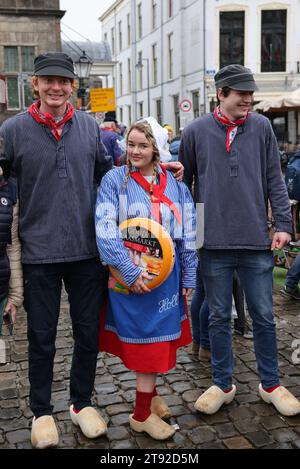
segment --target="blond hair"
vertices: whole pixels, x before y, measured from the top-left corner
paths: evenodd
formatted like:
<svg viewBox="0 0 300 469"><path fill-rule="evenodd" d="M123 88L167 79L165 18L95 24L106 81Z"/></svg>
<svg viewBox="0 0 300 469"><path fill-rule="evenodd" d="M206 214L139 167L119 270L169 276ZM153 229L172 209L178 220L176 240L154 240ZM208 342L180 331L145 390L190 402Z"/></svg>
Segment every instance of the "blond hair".
<svg viewBox="0 0 300 469"><path fill-rule="evenodd" d="M133 123L129 129L126 136L126 142L127 146L130 133L134 130L136 130L144 134L148 142L152 144L153 150L153 170L152 179L150 187L150 193L152 193L153 186L156 180L157 172L157 168L160 160L160 156L159 152L154 135L153 134L152 129L150 125L147 121L138 121ZM131 173L132 169L132 165L126 154L126 158L127 170L123 187L123 189L126 189Z"/></svg>

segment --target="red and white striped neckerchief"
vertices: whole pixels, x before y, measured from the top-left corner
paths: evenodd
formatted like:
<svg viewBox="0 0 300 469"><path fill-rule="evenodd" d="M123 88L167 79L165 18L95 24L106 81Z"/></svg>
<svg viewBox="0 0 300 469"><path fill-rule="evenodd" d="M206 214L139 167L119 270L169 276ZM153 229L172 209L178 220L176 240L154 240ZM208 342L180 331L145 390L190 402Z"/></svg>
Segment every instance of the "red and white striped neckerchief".
<svg viewBox="0 0 300 469"><path fill-rule="evenodd" d="M51 127L53 135L58 142L60 139L62 129L65 123L73 117L74 113L74 108L72 104L68 102L66 106L66 111L64 115L61 119L57 120L53 116L48 113L41 112L40 107L40 101L37 101L31 105L28 109L29 114L38 122Z"/></svg>
<svg viewBox="0 0 300 469"><path fill-rule="evenodd" d="M225 116L222 113L219 106L214 110L214 116L216 119L227 127L226 148L227 152L230 152L230 148L232 143L233 142L237 132L238 128L239 125L243 125L246 121L248 117L249 113L243 118L233 121L230 120Z"/></svg>

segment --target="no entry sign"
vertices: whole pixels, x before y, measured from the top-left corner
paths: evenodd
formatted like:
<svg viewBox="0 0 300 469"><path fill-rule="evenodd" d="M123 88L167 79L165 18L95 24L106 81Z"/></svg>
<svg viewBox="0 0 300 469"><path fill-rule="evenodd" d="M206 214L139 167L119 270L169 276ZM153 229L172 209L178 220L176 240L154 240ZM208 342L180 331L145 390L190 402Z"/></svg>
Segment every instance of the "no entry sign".
<svg viewBox="0 0 300 469"><path fill-rule="evenodd" d="M192 105L191 101L187 99L183 99L179 105L180 110L183 112L188 112L192 109Z"/></svg>

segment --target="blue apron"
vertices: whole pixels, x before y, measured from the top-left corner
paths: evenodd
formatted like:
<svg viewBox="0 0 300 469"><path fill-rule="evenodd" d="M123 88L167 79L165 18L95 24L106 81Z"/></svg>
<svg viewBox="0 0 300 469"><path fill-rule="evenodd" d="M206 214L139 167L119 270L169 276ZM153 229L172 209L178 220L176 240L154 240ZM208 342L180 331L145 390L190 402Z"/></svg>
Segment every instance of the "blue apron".
<svg viewBox="0 0 300 469"><path fill-rule="evenodd" d="M180 263L177 253L175 259L174 268L166 281L149 293L143 294L134 294L125 290L125 293L119 293L116 289L109 288L108 304L107 306L105 330L111 331L117 334L118 338L123 342L140 344L170 341L178 339L181 334L181 321L186 319L186 313L184 301L182 294Z"/></svg>

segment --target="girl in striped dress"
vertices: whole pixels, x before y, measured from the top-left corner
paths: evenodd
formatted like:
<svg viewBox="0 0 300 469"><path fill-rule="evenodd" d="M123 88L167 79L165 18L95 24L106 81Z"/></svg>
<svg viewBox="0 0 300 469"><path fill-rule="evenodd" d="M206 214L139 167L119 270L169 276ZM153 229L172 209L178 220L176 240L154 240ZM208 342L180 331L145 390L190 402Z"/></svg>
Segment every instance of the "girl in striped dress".
<svg viewBox="0 0 300 469"><path fill-rule="evenodd" d="M176 348L189 344L191 340L190 329L187 314L186 298L195 284L197 261L195 250L195 214L193 200L185 184L176 181L171 172L165 170L159 162L167 139L167 134L152 117L148 121L140 121L132 125L127 134L127 166L116 168L110 171L104 176L98 193L96 212L96 234L99 253L104 262L118 269L129 289L121 291L115 287L116 283L112 277L109 282L109 294L106 310L102 315L100 335L100 349L120 357L127 368L135 370L137 383L135 409L129 420L131 428L138 432L146 432L155 439L162 440L169 438L175 433L174 427L166 423L163 419L171 416L170 410L161 397L157 395L155 386L157 373L165 373L176 366ZM175 260L174 267L168 278L159 286L151 291L147 286L147 280L152 278L138 266L125 247L118 227L121 221L137 217L152 219L161 223L171 235L175 246Z"/></svg>

